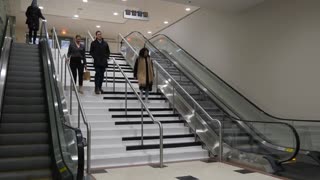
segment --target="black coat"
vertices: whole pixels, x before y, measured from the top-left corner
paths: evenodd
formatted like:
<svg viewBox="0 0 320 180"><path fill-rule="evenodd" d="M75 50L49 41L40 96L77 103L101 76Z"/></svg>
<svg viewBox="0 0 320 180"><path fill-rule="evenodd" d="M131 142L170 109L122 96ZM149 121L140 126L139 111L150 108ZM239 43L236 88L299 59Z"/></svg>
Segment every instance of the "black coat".
<svg viewBox="0 0 320 180"><path fill-rule="evenodd" d="M39 18L45 19L42 14L40 9L36 6L29 6L27 9L26 13L25 13L27 17L26 24L27 24L29 29L32 30L38 31L39 29Z"/></svg>
<svg viewBox="0 0 320 180"><path fill-rule="evenodd" d="M91 55L94 59L94 66L103 67L105 68L108 67L108 61L110 54L110 50L108 44L108 43L103 40L102 40L101 44L97 39L91 43L90 52Z"/></svg>

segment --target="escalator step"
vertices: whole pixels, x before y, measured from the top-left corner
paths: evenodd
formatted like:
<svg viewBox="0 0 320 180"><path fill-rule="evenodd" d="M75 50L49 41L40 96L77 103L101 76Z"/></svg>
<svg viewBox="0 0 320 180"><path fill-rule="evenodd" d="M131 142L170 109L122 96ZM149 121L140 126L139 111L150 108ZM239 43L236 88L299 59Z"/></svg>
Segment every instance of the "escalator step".
<svg viewBox="0 0 320 180"><path fill-rule="evenodd" d="M5 96L10 97L44 97L45 95L45 91L43 90L31 90L15 89L7 88L7 91L5 92Z"/></svg>
<svg viewBox="0 0 320 180"><path fill-rule="evenodd" d="M46 101L45 97L29 97L31 96L27 97L12 97L6 96L4 99L4 104L7 105L45 105Z"/></svg>
<svg viewBox="0 0 320 180"><path fill-rule="evenodd" d="M37 45L33 45L22 43L13 43L12 46L13 48L17 48L32 49L39 49Z"/></svg>
<svg viewBox="0 0 320 180"><path fill-rule="evenodd" d="M8 68L8 71L14 70L16 71L31 72L42 72L42 67L29 67L27 68L23 66L19 66L13 65L11 67L11 64Z"/></svg>
<svg viewBox="0 0 320 180"><path fill-rule="evenodd" d="M32 57L16 55L12 54L10 57L10 61L27 61L34 62L38 62L40 61L40 57Z"/></svg>
<svg viewBox="0 0 320 180"><path fill-rule="evenodd" d="M50 141L48 134L49 133L31 133L23 134L25 133L21 133L17 134L0 134L0 145L17 145L36 144L48 144Z"/></svg>
<svg viewBox="0 0 320 180"><path fill-rule="evenodd" d="M0 173L0 179L11 180L23 180L27 179L38 180L51 180L52 174L51 169L47 168L49 169L30 170L28 171L20 171L4 172Z"/></svg>
<svg viewBox="0 0 320 180"><path fill-rule="evenodd" d="M7 82L17 82L32 83L41 83L43 82L43 78L41 77L29 77L13 76L8 76L7 78Z"/></svg>
<svg viewBox="0 0 320 180"><path fill-rule="evenodd" d="M31 77L41 77L43 76L41 72L28 72L14 71L10 70L12 71L8 71L8 74L11 76L16 76Z"/></svg>
<svg viewBox="0 0 320 180"><path fill-rule="evenodd" d="M41 116L47 112L47 107L44 105L4 105L3 110L3 114L18 114L31 113L35 113L35 115L39 114Z"/></svg>
<svg viewBox="0 0 320 180"><path fill-rule="evenodd" d="M2 117L2 121L11 122L23 122L27 121L34 122L47 122L48 120L47 113L28 114L23 113L25 114L3 114Z"/></svg>
<svg viewBox="0 0 320 180"><path fill-rule="evenodd" d="M11 55L12 54L13 55L25 57L39 57L39 52L34 52L30 51L32 52L28 51L12 51Z"/></svg>
<svg viewBox="0 0 320 180"><path fill-rule="evenodd" d="M2 134L19 133L31 133L44 132L48 132L48 123L1 123L0 129L0 133Z"/></svg>
<svg viewBox="0 0 320 180"><path fill-rule="evenodd" d="M49 144L31 144L29 145L14 145L4 146L0 146L0 158L21 157L26 156L46 156L50 154L50 148Z"/></svg>
<svg viewBox="0 0 320 180"><path fill-rule="evenodd" d="M20 61L16 60L14 61L10 61L9 67L10 66L12 65L17 66L25 66L26 68L31 67L39 67L41 66L41 62L39 61Z"/></svg>
<svg viewBox="0 0 320 180"><path fill-rule="evenodd" d="M36 157L31 157L13 158L6 158L0 159L0 168L2 172L5 171L9 171L26 170L39 169L43 169L50 168L51 164L51 157L49 156L34 156Z"/></svg>
<svg viewBox="0 0 320 180"><path fill-rule="evenodd" d="M7 82L6 87L6 88L11 89L34 89L38 90L39 89L43 89L44 87L43 83L22 83L24 82L17 83L11 82Z"/></svg>
<svg viewBox="0 0 320 180"><path fill-rule="evenodd" d="M35 48L25 47L20 47L14 46L12 48L14 53L15 52L17 51L22 52L26 52L35 53L39 53L39 51L40 53L39 48Z"/></svg>

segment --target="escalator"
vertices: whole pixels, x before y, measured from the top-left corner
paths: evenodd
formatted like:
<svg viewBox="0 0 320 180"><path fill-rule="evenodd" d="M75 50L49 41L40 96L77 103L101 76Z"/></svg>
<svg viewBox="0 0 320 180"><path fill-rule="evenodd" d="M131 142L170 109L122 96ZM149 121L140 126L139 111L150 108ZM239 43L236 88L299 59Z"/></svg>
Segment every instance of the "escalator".
<svg viewBox="0 0 320 180"><path fill-rule="evenodd" d="M83 179L83 164L84 160L83 153L83 143L81 131L75 128L70 127L68 123L64 121L64 115L56 84L54 82L54 73L52 65L48 60L50 56L47 41L42 39L40 45L32 45L17 43L13 42L11 37L7 36L3 45L1 56L1 90L0 88L1 102L0 137L0 179L12 180L25 179Z"/></svg>
<svg viewBox="0 0 320 180"><path fill-rule="evenodd" d="M147 47L151 52L151 58L155 60L155 67L159 83L157 83L158 88L165 94L172 96L172 94L178 94L182 100L178 104L175 97L176 104L175 108L183 115L191 126L201 126L205 123L199 123L193 119L200 119L205 121L207 127L202 129L207 131L212 130L217 134L218 130L217 124L209 120L204 114L208 114L212 118L220 120L223 125L223 139L225 152L223 157L229 160L260 168L269 172L295 179L319 179L319 175L315 169L320 169L319 163L319 155L314 148L306 147L304 141L300 144L302 134L288 121L270 116L263 112L227 84L220 78L210 71L170 39L163 35L159 35L147 40L143 35L138 32L131 32L122 42L122 52L126 57L130 64L134 61L136 57L132 51ZM313 176L309 177L304 171L297 171L301 166L308 167L313 170ZM207 139L214 135L203 135L204 133L196 129L197 135L202 136L202 141ZM193 104L199 104L204 111L201 111ZM171 79L171 84L176 84L168 88L168 83ZM209 139L206 144L212 144ZM300 145L305 149L300 151ZM188 103L194 101L196 103Z"/></svg>

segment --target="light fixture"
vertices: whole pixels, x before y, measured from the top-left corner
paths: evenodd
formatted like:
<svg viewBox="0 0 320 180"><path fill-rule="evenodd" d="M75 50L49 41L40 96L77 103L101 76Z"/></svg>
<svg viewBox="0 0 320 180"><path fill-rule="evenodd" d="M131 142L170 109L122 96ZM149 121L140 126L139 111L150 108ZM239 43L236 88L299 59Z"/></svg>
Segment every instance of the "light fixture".
<svg viewBox="0 0 320 180"><path fill-rule="evenodd" d="M191 8L187 8L184 10L189 11L191 10Z"/></svg>
<svg viewBox="0 0 320 180"><path fill-rule="evenodd" d="M84 3L87 3L89 1L87 0L83 0Z"/></svg>
<svg viewBox="0 0 320 180"><path fill-rule="evenodd" d="M124 2L128 0L122 0Z"/></svg>
<svg viewBox="0 0 320 180"><path fill-rule="evenodd" d="M167 21L162 22L165 24L166 24L170 23Z"/></svg>
<svg viewBox="0 0 320 180"><path fill-rule="evenodd" d="M95 27L99 28L102 26L98 25Z"/></svg>
<svg viewBox="0 0 320 180"><path fill-rule="evenodd" d="M118 14L119 16L118 12L114 12L113 15L117 16Z"/></svg>
<svg viewBox="0 0 320 180"><path fill-rule="evenodd" d="M76 18L79 18L79 15L76 14L72 17Z"/></svg>
<svg viewBox="0 0 320 180"><path fill-rule="evenodd" d="M45 8L43 6L39 6L39 10L40 8L41 10Z"/></svg>
<svg viewBox="0 0 320 180"><path fill-rule="evenodd" d="M66 30L63 30L62 29L61 34L66 35L67 34Z"/></svg>
<svg viewBox="0 0 320 180"><path fill-rule="evenodd" d="M150 34L153 32L151 31L146 32L149 34Z"/></svg>

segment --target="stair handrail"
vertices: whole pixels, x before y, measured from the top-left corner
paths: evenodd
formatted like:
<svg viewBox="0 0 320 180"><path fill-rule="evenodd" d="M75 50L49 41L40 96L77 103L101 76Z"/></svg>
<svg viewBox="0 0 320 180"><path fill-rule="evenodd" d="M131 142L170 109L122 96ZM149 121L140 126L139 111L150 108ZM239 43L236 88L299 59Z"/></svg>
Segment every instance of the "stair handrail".
<svg viewBox="0 0 320 180"><path fill-rule="evenodd" d="M128 83L134 93L137 97L141 104L141 143L143 146L144 137L143 139L144 134L143 127L143 115L144 108L153 122L153 123L158 125L159 127L159 131L160 137L159 135L160 141L160 168L163 168L163 126L161 122L156 120L145 103L144 103L142 99L139 95L135 89L127 76L119 65L116 61L114 57L110 59L112 59L115 67L116 66L117 66L126 81L125 86L125 111L127 115L127 94L127 85Z"/></svg>
<svg viewBox="0 0 320 180"><path fill-rule="evenodd" d="M189 99L193 100L192 101L199 110L210 120L217 123L219 127L219 161L222 162L223 160L223 152L222 129L222 124L220 120L216 119L214 119L200 106L189 93L186 92L184 88L183 89L177 81L164 69L163 68L157 61L153 61L153 64L156 65L156 68L162 70L169 78L170 76L171 82L168 83L173 83L187 95ZM119 33L119 37L124 41L127 43L127 44L137 56L139 56L138 52L137 52L123 36L123 35Z"/></svg>
<svg viewBox="0 0 320 180"><path fill-rule="evenodd" d="M127 84L129 84L129 85L137 97L141 104L141 142L142 146L144 142L143 133L143 113L144 109L146 110L149 116L153 122L159 126L159 131L160 137L159 135L160 141L160 168L162 168L164 167L163 162L163 128L162 123L156 120L150 111L147 106L143 101L135 89L127 76L119 65L116 61L114 57L110 59L112 59L113 60L114 70L116 65L117 66L122 74L126 81L125 86L125 112L127 115ZM89 30L88 29L88 33L92 40L94 40L94 39ZM113 84L113 90L115 90L115 84Z"/></svg>
<svg viewBox="0 0 320 180"><path fill-rule="evenodd" d="M54 47L55 50L55 56L56 54L56 49L58 50L58 57L57 61L58 65L58 71L59 69L61 79L60 80L63 85L64 83L64 88L66 91L66 78L67 68L70 76L70 103L69 101L70 107L69 112L71 116L72 114L72 90L74 90L76 96L78 108L78 127L80 130L80 113L82 118L84 124L85 124L87 132L87 168L86 170L89 175L91 171L91 126L87 119L82 103L80 99L78 91L76 87L76 84L72 75L72 72L69 64L67 60L68 59L66 55L62 55L61 52L60 46L55 28L56 27L53 27L52 34L52 38L53 44L55 47L56 44L57 48ZM64 67L64 74L63 71L63 63L64 62L65 66ZM59 64L61 64L61 67L59 68ZM60 60L63 62L60 63Z"/></svg>
<svg viewBox="0 0 320 180"><path fill-rule="evenodd" d="M14 26L13 23L15 23L14 17L7 17L6 23L5 26L5 30L3 36L3 40L0 54L0 119L2 116L2 105L4 93L5 83L6 85L6 79L8 64L10 53L11 46L13 39L13 35L12 31L14 30L10 29Z"/></svg>

